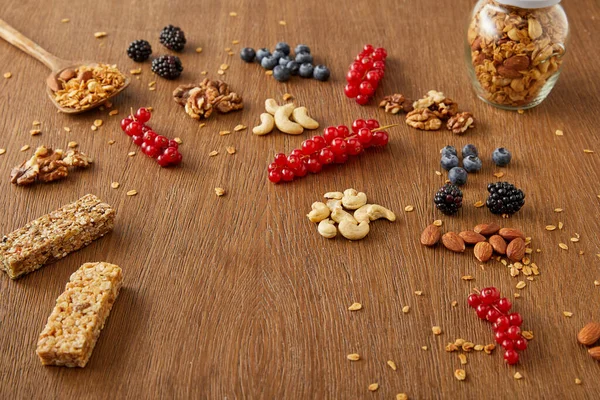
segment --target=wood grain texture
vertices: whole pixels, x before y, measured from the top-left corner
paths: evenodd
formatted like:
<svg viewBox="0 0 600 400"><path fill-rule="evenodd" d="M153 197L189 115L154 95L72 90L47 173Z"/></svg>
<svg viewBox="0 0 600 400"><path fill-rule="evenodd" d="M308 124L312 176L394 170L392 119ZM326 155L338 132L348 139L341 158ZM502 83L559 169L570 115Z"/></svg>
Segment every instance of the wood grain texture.
<svg viewBox="0 0 600 400"><path fill-rule="evenodd" d="M0 232L10 232L38 216L92 192L118 209L114 232L84 249L15 282L0 275L0 398L13 398L388 398L405 391L413 399L532 398L597 398L600 367L576 341L577 330L590 320L599 320L600 289L592 283L600 277L600 208L599 57L597 53L600 7L596 0L564 1L572 29L568 58L556 88L544 104L522 115L492 108L475 98L465 68L463 45L467 17L474 1L251 1L68 1L0 0L4 20L59 57L115 62L125 71L138 67L126 57L125 48L132 39L150 39L156 55L164 52L158 41L159 30L169 22L184 28L189 41L181 57L186 71L177 83L153 78L148 63L142 64L143 74L114 102L120 116L110 117L100 110L73 117L57 114L44 92L45 67L2 41L0 72L12 72L13 78L0 80L0 147L8 150L0 159ZM485 157L483 172L469 177L463 212L456 218L443 217L444 229L459 231L488 220L523 229L543 252L534 257L542 272L513 303L535 336L517 368L506 368L500 354L468 354L467 380L459 383L452 374L460 365L457 355L444 352L445 343L460 337L484 344L492 342L492 332L464 303L472 288L494 285L511 296L517 281L497 262L481 268L471 253L460 255L419 245L421 229L439 217L431 198L444 179L436 174L441 146L475 143ZM371 150L346 164L286 185L271 185L266 178L266 167L276 152L293 150L305 138L280 134L258 137L247 131L219 137L218 132L241 123L254 127L267 97L280 97L288 91L325 126L346 123L360 117L376 117L384 124L397 123L387 149ZM123 267L124 287L86 369L42 368L35 354L36 340L69 275L85 262L103 260ZM447 131L421 132L405 127L402 116L387 115L373 105L360 107L342 95L344 76L352 57L368 42L388 48L389 66L376 98L398 91L414 99L431 89L440 89L476 116L479 126L461 138ZM323 193L350 187L365 191L372 201L388 206L400 216L397 222L376 221L367 239L357 242L322 239L304 215ZM9 170L31 154L18 152L22 145L65 146L72 139L97 160L92 169L75 173L61 183L22 188L9 184ZM242 46L271 47L279 40L310 45L317 60L330 66L334 77L327 84L298 78L281 85L265 75L261 67L243 64L236 54ZM223 61L231 65L223 78L244 97L244 111L211 117L201 129L169 97L176 84L200 80L205 69L213 79ZM126 157L135 147L117 126L129 107L154 106L153 128L172 137L182 137L183 167L164 170L141 154ZM527 206L507 222L472 206L485 198L485 184L496 179L488 155L501 144L511 149L515 157L504 177L527 192ZM582 241L564 252L557 245L579 232ZM32 120L42 121L40 137L29 136ZM563 231L546 232L544 225L565 222ZM365 308L353 314L345 309L356 300ZM89 130L94 118L106 121L96 133ZM347 353L360 353L360 362L346 361ZM431 326L440 325L445 333L434 338ZM213 188L222 186L228 194L218 199ZM368 393L367 385L378 381L379 392ZM236 155L226 155L225 146L236 146ZM148 82L157 79L156 92L148 91ZM391 359L400 367L394 372L385 363ZM96 31L109 32L105 39L93 38ZM124 195L131 188L140 192L135 198ZM408 203L416 208L411 214L402 212ZM516 370L525 376L520 382L512 378ZM122 183L118 190L109 188L112 180ZM462 275L473 275L474 281L461 281ZM573 311L573 318L564 318L562 311ZM228 56L225 47L234 48L235 56Z"/></svg>

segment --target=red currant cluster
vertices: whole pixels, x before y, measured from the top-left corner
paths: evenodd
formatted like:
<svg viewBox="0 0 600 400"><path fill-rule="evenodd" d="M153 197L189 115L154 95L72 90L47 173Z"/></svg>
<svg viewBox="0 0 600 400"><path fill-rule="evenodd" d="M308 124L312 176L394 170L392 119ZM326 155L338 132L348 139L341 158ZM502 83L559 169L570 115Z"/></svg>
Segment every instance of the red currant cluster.
<svg viewBox="0 0 600 400"><path fill-rule="evenodd" d="M354 156L360 154L363 150L372 146L386 146L389 140L387 132L376 129L381 127L377 121L373 119L368 120L358 119L353 122L350 130L347 126L329 127L324 130L323 136L315 136L302 142L300 149L294 149L288 157L282 153L276 155L274 161L268 166L268 179L275 184L281 181L287 182L291 181L296 177L305 177L308 172L319 173L324 165L335 163L342 164L346 162L350 155Z"/></svg>
<svg viewBox="0 0 600 400"><path fill-rule="evenodd" d="M135 144L141 147L142 152L148 156L155 159L161 167L180 164L182 160L182 156L178 150L178 143L154 132L151 127L145 124L151 119L151 114L149 110L145 108L141 108L136 111L135 116L131 115L121 120L121 129L129 136L130 136Z"/></svg>
<svg viewBox="0 0 600 400"><path fill-rule="evenodd" d="M498 289L494 287L489 287L481 290L479 294L472 294L468 296L468 304L475 309L479 318L484 319L492 323L495 334L495 341L504 348L504 359L507 364L513 365L519 362L519 355L516 351L522 351L526 349L528 345L527 340L522 336L520 326L522 325L523 319L519 313L509 313L512 306L511 300L504 298L500 298L500 293Z"/></svg>
<svg viewBox="0 0 600 400"><path fill-rule="evenodd" d="M383 78L386 64L387 53L384 48L378 48L374 49L372 45L367 44L357 56L354 62L350 65L349 70L346 76L347 84L344 89L345 95L350 98L355 98L357 103L361 105L367 104L374 94L378 86L380 80Z"/></svg>

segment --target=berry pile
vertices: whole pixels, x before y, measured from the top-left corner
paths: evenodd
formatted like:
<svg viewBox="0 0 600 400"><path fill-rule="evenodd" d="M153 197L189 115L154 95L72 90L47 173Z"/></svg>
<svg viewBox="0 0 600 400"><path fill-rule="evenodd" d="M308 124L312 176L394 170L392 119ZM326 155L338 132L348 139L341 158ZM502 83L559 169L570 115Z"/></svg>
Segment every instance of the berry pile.
<svg viewBox="0 0 600 400"><path fill-rule="evenodd" d="M374 95L380 80L383 78L386 64L387 53L384 48L378 48L374 49L372 45L367 44L357 56L354 62L350 65L349 70L346 76L347 84L344 89L345 95L350 98L355 98L357 103L361 105L366 105Z"/></svg>
<svg viewBox="0 0 600 400"><path fill-rule="evenodd" d="M373 119L368 120L358 119L353 122L350 130L347 126L329 127L324 130L323 136L316 136L303 142L300 149L294 149L288 157L282 153L276 155L274 161L268 166L268 179L274 183L291 181L296 177L305 177L308 172L315 173L321 172L322 166L335 163L340 164L345 163L349 157L360 154L364 149L374 146L382 147L387 145L389 138L387 132L377 129L382 129L377 121Z"/></svg>
<svg viewBox="0 0 600 400"><path fill-rule="evenodd" d="M511 300L504 298L500 298L500 292L496 287L483 288L479 294L473 294L469 295L467 300L469 305L474 308L479 318L486 320L492 323L495 334L495 341L504 348L504 359L507 364L513 365L519 362L519 353L516 351L522 351L526 349L528 345L527 340L522 336L520 327L523 321L522 316L518 313L509 313L512 306Z"/></svg>
<svg viewBox="0 0 600 400"><path fill-rule="evenodd" d="M142 152L148 156L155 159L161 167L180 164L182 160L182 156L178 150L178 143L154 132L151 127L145 124L151 119L151 114L149 110L145 108L141 108L136 111L134 116L131 115L121 120L121 128L128 136L132 137L133 142L137 145L141 147Z"/></svg>
<svg viewBox="0 0 600 400"><path fill-rule="evenodd" d="M313 58L310 48L304 44L297 45L294 51L295 55L291 55L291 49L288 43L282 42L278 42L272 54L268 48L262 48L256 51L252 48L248 47L242 49L240 53L241 59L248 63L256 61L264 68L273 71L273 77L280 82L288 81L292 75L298 75L304 78L313 78L320 81L327 81L330 76L330 70L324 65L313 65Z"/></svg>

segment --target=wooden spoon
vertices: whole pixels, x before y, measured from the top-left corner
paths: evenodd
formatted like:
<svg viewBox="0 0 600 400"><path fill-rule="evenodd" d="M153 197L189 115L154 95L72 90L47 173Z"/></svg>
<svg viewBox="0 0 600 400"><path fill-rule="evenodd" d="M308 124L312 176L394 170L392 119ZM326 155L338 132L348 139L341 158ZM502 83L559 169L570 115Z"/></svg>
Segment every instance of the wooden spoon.
<svg viewBox="0 0 600 400"><path fill-rule="evenodd" d="M77 63L59 58L51 54L16 30L0 18L0 36L8 42L44 64L52 71L46 80L47 84L47 93L54 104L61 112L71 114L77 114L92 109L101 105L124 90L130 83L130 78L124 75L124 84L109 96L95 103L84 109L76 109L60 105L55 99L54 92L50 87L49 82L55 82L60 73L67 69L75 69L83 65L90 66L98 65L94 62L77 62Z"/></svg>

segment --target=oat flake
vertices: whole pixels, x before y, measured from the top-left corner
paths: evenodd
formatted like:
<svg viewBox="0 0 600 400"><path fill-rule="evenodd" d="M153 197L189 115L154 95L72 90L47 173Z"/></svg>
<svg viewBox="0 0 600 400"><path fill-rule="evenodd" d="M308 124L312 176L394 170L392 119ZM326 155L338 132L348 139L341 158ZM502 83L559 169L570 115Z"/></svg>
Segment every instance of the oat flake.
<svg viewBox="0 0 600 400"><path fill-rule="evenodd" d="M225 190L222 188L219 187L215 188L215 194L219 197L223 196L225 194Z"/></svg>
<svg viewBox="0 0 600 400"><path fill-rule="evenodd" d="M353 311L357 311L361 309L362 309L362 304L357 302L355 302L349 306L348 309L348 310Z"/></svg>
<svg viewBox="0 0 600 400"><path fill-rule="evenodd" d="M347 359L351 361L359 361L360 359L360 355L355 353L352 353L347 355Z"/></svg>
<svg viewBox="0 0 600 400"><path fill-rule="evenodd" d="M390 360L388 360L387 363L389 365L392 370L396 371L397 369L397 367L394 361Z"/></svg>
<svg viewBox="0 0 600 400"><path fill-rule="evenodd" d="M566 250L568 250L569 249L567 244L563 243L559 243L558 245L561 249Z"/></svg>
<svg viewBox="0 0 600 400"><path fill-rule="evenodd" d="M246 126L242 124L239 124L235 126L233 130L236 132L237 132L247 129L247 126Z"/></svg>
<svg viewBox="0 0 600 400"><path fill-rule="evenodd" d="M282 97L284 101L287 101L293 98L293 96L289 93L285 93Z"/></svg>
<svg viewBox="0 0 600 400"><path fill-rule="evenodd" d="M575 384L577 385L581 385L582 381L578 378L575 379Z"/></svg>
<svg viewBox="0 0 600 400"><path fill-rule="evenodd" d="M518 372L517 371L514 375L514 379L519 380L523 378L523 376Z"/></svg>
<svg viewBox="0 0 600 400"><path fill-rule="evenodd" d="M443 225L443 221L441 220L435 220L434 222L433 220L433 225L439 227L441 227Z"/></svg>
<svg viewBox="0 0 600 400"><path fill-rule="evenodd" d="M460 354L458 355L461 365L466 365L467 363L467 358L465 354Z"/></svg>
<svg viewBox="0 0 600 400"><path fill-rule="evenodd" d="M115 182L117 181L111 183L111 188L116 189L120 186L119 182Z"/></svg>
<svg viewBox="0 0 600 400"><path fill-rule="evenodd" d="M433 334L437 336L437 335L441 335L442 334L442 330L441 327L437 326L433 326L432 329Z"/></svg>
<svg viewBox="0 0 600 400"><path fill-rule="evenodd" d="M196 53L201 53L203 49L201 48L203 47L198 47L195 49Z"/></svg>
<svg viewBox="0 0 600 400"><path fill-rule="evenodd" d="M119 114L119 110L115 109L116 110L113 110L109 112L109 116L114 116Z"/></svg>
<svg viewBox="0 0 600 400"><path fill-rule="evenodd" d="M407 205L405 208L405 211L408 212L412 212L414 209L415 208L411 205Z"/></svg>
<svg viewBox="0 0 600 400"><path fill-rule="evenodd" d="M481 201L477 201L474 205L476 208L480 208L484 206L485 204L484 202L480 200Z"/></svg>
<svg viewBox="0 0 600 400"><path fill-rule="evenodd" d="M5 79L8 79L12 77L12 73L10 72L5 72L7 73L3 73L5 74L3 75Z"/></svg>
<svg viewBox="0 0 600 400"><path fill-rule="evenodd" d="M173 140L180 145L183 143L182 139L178 137L175 137Z"/></svg>
<svg viewBox="0 0 600 400"><path fill-rule="evenodd" d="M40 134L41 134L41 130L39 129L32 129L34 130L30 130L31 137L32 136L36 136Z"/></svg>
<svg viewBox="0 0 600 400"><path fill-rule="evenodd" d="M229 16L233 17L237 17L238 16L237 12L231 12L230 11Z"/></svg>
<svg viewBox="0 0 600 400"><path fill-rule="evenodd" d="M231 134L231 131L225 130L222 131L221 132L220 130L219 135L223 136Z"/></svg>
<svg viewBox="0 0 600 400"><path fill-rule="evenodd" d="M563 314L564 316L569 318L573 316L573 313L568 311L563 311Z"/></svg>
<svg viewBox="0 0 600 400"><path fill-rule="evenodd" d="M30 149L30 146L29 145L25 145L21 147L20 150L21 152L26 151Z"/></svg>
<svg viewBox="0 0 600 400"><path fill-rule="evenodd" d="M93 123L94 126L98 127L102 126L103 122L104 121L100 119L96 119Z"/></svg>
<svg viewBox="0 0 600 400"><path fill-rule="evenodd" d="M557 136L563 136L564 134L565 133L561 130L556 130L555 133Z"/></svg>
<svg viewBox="0 0 600 400"><path fill-rule="evenodd" d="M128 196L134 196L138 194L139 193L135 190L130 190L125 194Z"/></svg>
<svg viewBox="0 0 600 400"><path fill-rule="evenodd" d="M455 378L460 381L464 381L466 378L466 374L465 370L461 369L457 369L454 373Z"/></svg>
<svg viewBox="0 0 600 400"><path fill-rule="evenodd" d="M522 281L519 281L516 286L517 289L522 289L526 287L526 282Z"/></svg>
<svg viewBox="0 0 600 400"><path fill-rule="evenodd" d="M372 392L377 391L379 387L379 384L377 383L373 383L368 386L368 390Z"/></svg>
<svg viewBox="0 0 600 400"><path fill-rule="evenodd" d="M129 155L127 156L132 157L136 155L136 152L134 151L132 151L127 154Z"/></svg>
<svg viewBox="0 0 600 400"><path fill-rule="evenodd" d="M408 395L404 393L400 393L396 395L396 400L408 400Z"/></svg>
<svg viewBox="0 0 600 400"><path fill-rule="evenodd" d="M226 148L227 153L231 155L235 154L236 152L236 151L235 147L231 146L230 146Z"/></svg>
<svg viewBox="0 0 600 400"><path fill-rule="evenodd" d="M402 312L406 314L407 312L408 314L410 310L410 306L405 306L402 308Z"/></svg>
<svg viewBox="0 0 600 400"><path fill-rule="evenodd" d="M70 22L70 19L68 18L63 18L62 20L61 18L61 23L66 23Z"/></svg>
<svg viewBox="0 0 600 400"><path fill-rule="evenodd" d="M279 24L283 26L287 25L286 21L285 20L281 20L280 19Z"/></svg>
<svg viewBox="0 0 600 400"><path fill-rule="evenodd" d="M107 34L106 32L98 32L94 33L94 35L96 38L102 38L108 35Z"/></svg>

